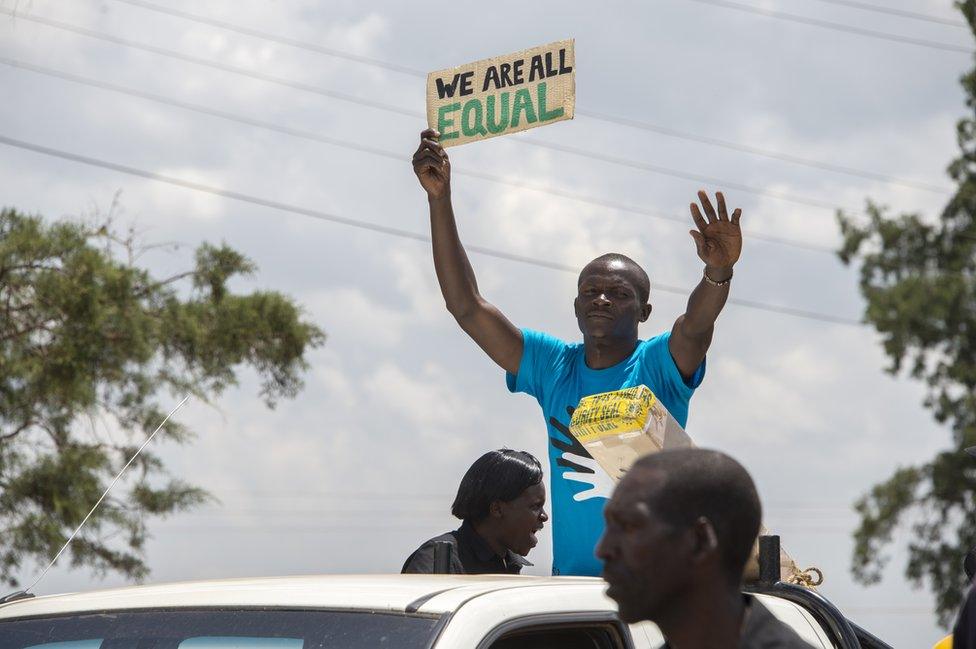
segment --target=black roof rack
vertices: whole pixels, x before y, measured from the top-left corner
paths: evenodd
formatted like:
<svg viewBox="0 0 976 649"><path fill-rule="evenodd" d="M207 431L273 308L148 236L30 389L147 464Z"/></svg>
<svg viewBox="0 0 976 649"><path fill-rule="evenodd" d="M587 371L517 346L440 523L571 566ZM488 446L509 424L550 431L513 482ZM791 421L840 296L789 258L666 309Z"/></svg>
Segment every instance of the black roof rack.
<svg viewBox="0 0 976 649"><path fill-rule="evenodd" d="M34 594L23 591L17 591L0 598L0 605L20 600L33 598L36 596Z"/></svg>

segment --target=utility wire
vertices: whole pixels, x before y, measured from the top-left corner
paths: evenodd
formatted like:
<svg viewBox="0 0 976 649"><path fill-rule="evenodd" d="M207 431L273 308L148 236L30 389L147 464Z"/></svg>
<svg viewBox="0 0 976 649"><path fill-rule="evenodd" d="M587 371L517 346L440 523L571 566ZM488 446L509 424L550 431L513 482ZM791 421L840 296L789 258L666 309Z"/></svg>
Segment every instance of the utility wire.
<svg viewBox="0 0 976 649"><path fill-rule="evenodd" d="M190 399L188 394L174 409L169 412L159 425L147 438L136 452L130 458L114 478L82 521L71 534L55 556L36 579L23 592L28 593L33 590L55 564L111 490L134 461L175 413Z"/></svg>
<svg viewBox="0 0 976 649"><path fill-rule="evenodd" d="M974 54L974 48L903 36L817 19L724 0L690 0L699 3L722 7L788 21L885 40L915 45L938 50L970 54Z"/></svg>
<svg viewBox="0 0 976 649"><path fill-rule="evenodd" d="M177 51L146 44L44 17L7 9L0 6L0 13L23 20L74 33L101 41L123 46L194 64L248 77L274 84L335 99L412 117L425 117L422 113L342 93L300 82L289 80L243 68L184 54Z"/></svg>
<svg viewBox="0 0 976 649"><path fill-rule="evenodd" d="M406 230L349 218L258 197L116 163L48 147L0 135L0 143L10 146L87 165L116 171L122 173L277 210L406 239L430 243L430 237ZM854 326L862 326L859 320L738 298L729 298L729 304L817 321ZM479 254L575 274L579 271L578 267L566 264L475 245L465 245L466 249ZM687 289L655 283L651 289L686 296L691 292Z"/></svg>
<svg viewBox="0 0 976 649"><path fill-rule="evenodd" d="M381 110L426 120L423 113L334 91L327 89L189 55L174 51L129 40L47 18L0 8L0 14L15 15L20 19L29 21L111 43L142 50L163 56L279 85ZM526 137L519 137L518 141L529 145L667 176L729 187L744 192L802 205L815 207L832 211L839 209L859 215L860 210L843 208L819 199L792 195L726 180L656 165L593 153L588 150L541 141Z"/></svg>
<svg viewBox="0 0 976 649"><path fill-rule="evenodd" d="M599 121L651 132L670 137L687 140L787 162L793 164L899 185L945 195L952 194L951 189L933 183L901 178L887 174L845 166L766 149L747 144L682 131L668 127L638 120L596 112L576 109L576 115ZM328 56L379 68L414 77L426 79L427 75L424 71L369 57L362 56L275 34L161 5L145 0L114 0L118 2L252 37ZM826 2L843 0L820 0Z"/></svg>
<svg viewBox="0 0 976 649"><path fill-rule="evenodd" d="M328 56L339 58L386 69L390 71L426 79L427 73L420 70L370 57L362 56L313 43L271 33L185 11L171 7L141 0L115 0L115 1L156 12L170 15L176 17L257 38L262 39Z"/></svg>
<svg viewBox="0 0 976 649"><path fill-rule="evenodd" d="M142 99L177 108L287 135L403 162L409 160L403 154L362 144L357 142L335 138L271 122L256 119L135 89L0 56L0 64L92 87ZM690 219L667 214L660 211L625 204L495 175L452 167L452 173L478 178L486 181L557 196L578 202L647 216L688 225ZM825 253L835 254L834 248L797 240L772 236L749 231L742 232L751 239Z"/></svg>
<svg viewBox="0 0 976 649"><path fill-rule="evenodd" d="M952 26L968 28L970 26L964 21L954 20L925 13L904 10L872 4L860 2L853 0L815 0L824 3L853 8L896 16ZM117 1L125 2L128 0L118 0Z"/></svg>
<svg viewBox="0 0 976 649"><path fill-rule="evenodd" d="M846 166L780 152L722 139L680 131L672 128L626 118L588 111L577 110L576 114L606 122L656 133L670 137L701 143L808 167L861 178L880 181L909 188L921 190L947 196L952 194L952 189L930 182L902 178L888 174Z"/></svg>

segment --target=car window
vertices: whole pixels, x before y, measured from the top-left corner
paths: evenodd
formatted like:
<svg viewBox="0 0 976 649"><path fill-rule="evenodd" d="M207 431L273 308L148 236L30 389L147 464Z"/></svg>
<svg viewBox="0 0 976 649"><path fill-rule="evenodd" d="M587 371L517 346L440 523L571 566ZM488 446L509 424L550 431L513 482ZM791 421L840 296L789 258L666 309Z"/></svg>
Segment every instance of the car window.
<svg viewBox="0 0 976 649"><path fill-rule="evenodd" d="M100 649L102 643L102 639L90 639L88 640L82 640L55 642L31 645L24 647L24 649Z"/></svg>
<svg viewBox="0 0 976 649"><path fill-rule="evenodd" d="M542 628L514 631L506 634L492 644L490 649L621 649L625 646L617 629L610 625L574 625L572 626L549 626Z"/></svg>
<svg viewBox="0 0 976 649"><path fill-rule="evenodd" d="M158 611L123 611L7 620L0 622L0 649L374 649L388 647L400 649L420 649L429 645L437 622L436 617L379 612L300 610L229 610L195 609Z"/></svg>
<svg viewBox="0 0 976 649"><path fill-rule="evenodd" d="M237 637L236 637L207 636L190 638L184 640L178 645L178 649L303 649L304 640L300 638Z"/></svg>

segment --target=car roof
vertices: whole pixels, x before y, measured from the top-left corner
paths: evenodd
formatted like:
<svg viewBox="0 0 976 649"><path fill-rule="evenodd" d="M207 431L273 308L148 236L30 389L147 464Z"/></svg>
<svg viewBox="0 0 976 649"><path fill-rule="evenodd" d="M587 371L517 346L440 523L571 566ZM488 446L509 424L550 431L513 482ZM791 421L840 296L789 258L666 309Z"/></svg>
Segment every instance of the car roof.
<svg viewBox="0 0 976 649"><path fill-rule="evenodd" d="M616 612L616 605L605 594L606 582L596 577L542 577L507 575L398 575L301 576L195 581L119 588L38 597L13 601L0 606L0 622L29 618L129 610L190 609L210 608L311 609L382 612L434 616L454 612L456 619L499 620L530 614L564 613L568 610ZM770 595L756 595L777 617L786 622L807 641L818 647L831 647L829 638L807 611L793 602ZM484 632L478 625L459 622L448 627L458 635ZM655 626L652 635L660 641ZM474 635L461 644L469 645Z"/></svg>
<svg viewBox="0 0 976 649"><path fill-rule="evenodd" d="M193 581L118 588L45 596L11 602L0 607L0 619L114 610L215 607L262 607L343 609L406 612L437 614L453 611L473 597L505 589L573 583L590 586L601 593L606 584L598 578L574 577L540 577L509 575L397 575L297 576Z"/></svg>

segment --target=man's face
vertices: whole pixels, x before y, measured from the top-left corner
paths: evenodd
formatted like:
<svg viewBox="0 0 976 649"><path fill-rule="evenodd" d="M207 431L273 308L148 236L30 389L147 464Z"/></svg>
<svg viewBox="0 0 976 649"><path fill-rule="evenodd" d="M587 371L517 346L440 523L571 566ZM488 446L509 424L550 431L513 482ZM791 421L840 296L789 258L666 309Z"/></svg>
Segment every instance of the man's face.
<svg viewBox="0 0 976 649"><path fill-rule="evenodd" d="M500 503L500 517L498 521L500 533L499 538L505 546L518 554L525 556L539 542L535 534L541 530L548 519L548 515L545 511L546 495L545 486L541 483L526 488L515 500Z"/></svg>
<svg viewBox="0 0 976 649"><path fill-rule="evenodd" d="M603 563L603 577L608 583L607 595L617 602L621 619L629 623L644 620L655 620L663 609L678 600L687 584L690 550L687 533L672 526L655 514L653 497L649 500L646 495L655 491L665 478L660 472L638 470L627 475L617 487L604 512L607 527L596 548L596 554Z"/></svg>
<svg viewBox="0 0 976 649"><path fill-rule="evenodd" d="M635 336L639 322L646 321L651 308L642 300L633 276L633 270L621 261L602 262L592 262L586 266L581 274L574 306L580 330L587 338L625 338Z"/></svg>

